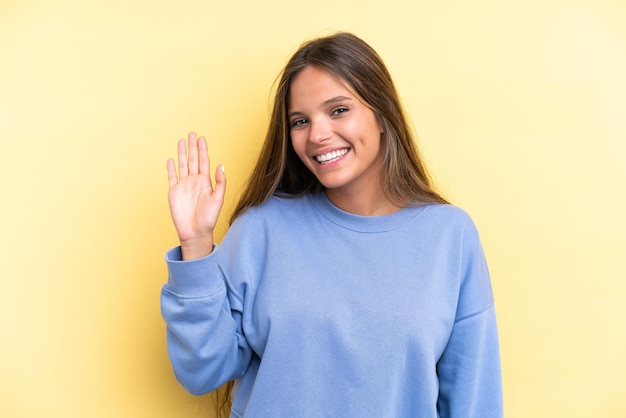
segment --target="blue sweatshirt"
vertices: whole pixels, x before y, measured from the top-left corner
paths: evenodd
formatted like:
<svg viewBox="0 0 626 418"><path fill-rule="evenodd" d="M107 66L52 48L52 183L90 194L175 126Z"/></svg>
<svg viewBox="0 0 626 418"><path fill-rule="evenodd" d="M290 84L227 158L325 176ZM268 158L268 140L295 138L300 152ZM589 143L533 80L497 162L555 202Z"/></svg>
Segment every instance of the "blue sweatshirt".
<svg viewBox="0 0 626 418"><path fill-rule="evenodd" d="M191 394L202 394L213 390L234 378L232 417L259 418L363 418L438 417L481 418L502 417L501 377L496 319L488 270L475 225L466 213L453 205L429 205L406 208L387 216L363 217L339 210L322 193L294 198L273 197L261 206L250 208L235 221L222 242L208 257L192 261L181 261L180 247L169 251L166 257L170 277L161 294L162 314L166 322L168 350L177 379Z"/></svg>

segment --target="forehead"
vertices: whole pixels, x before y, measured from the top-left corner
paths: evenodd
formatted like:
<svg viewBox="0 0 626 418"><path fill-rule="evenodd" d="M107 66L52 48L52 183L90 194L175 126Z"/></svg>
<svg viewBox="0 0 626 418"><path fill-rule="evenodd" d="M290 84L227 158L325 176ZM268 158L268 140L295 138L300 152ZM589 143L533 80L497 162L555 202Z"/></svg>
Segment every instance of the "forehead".
<svg viewBox="0 0 626 418"><path fill-rule="evenodd" d="M355 99L368 107L370 107L354 90L352 86L345 80L335 75L324 69L311 65L305 67L294 76L290 84L288 96L288 107L297 106L299 103L310 100L315 100L324 101L339 95Z"/></svg>

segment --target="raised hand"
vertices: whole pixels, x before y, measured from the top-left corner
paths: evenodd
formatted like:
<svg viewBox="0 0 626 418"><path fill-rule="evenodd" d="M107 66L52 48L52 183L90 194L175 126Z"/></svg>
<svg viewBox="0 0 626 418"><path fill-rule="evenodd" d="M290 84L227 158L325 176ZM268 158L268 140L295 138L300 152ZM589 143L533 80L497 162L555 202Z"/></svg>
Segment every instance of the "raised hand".
<svg viewBox="0 0 626 418"><path fill-rule="evenodd" d="M192 131L188 136L188 142L181 138L178 142L178 176L174 159L167 159L167 169L169 184L168 200L171 214L181 245L183 260L190 260L203 257L211 253L213 248L213 233L224 199L226 180L222 164L217 169L215 175L215 185L213 185L210 174L210 164L205 137L198 137Z"/></svg>

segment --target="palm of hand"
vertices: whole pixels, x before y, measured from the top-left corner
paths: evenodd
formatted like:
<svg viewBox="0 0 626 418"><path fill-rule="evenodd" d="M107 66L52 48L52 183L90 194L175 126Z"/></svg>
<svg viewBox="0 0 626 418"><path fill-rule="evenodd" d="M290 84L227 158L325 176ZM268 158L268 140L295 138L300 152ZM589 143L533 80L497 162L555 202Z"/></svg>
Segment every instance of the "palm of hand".
<svg viewBox="0 0 626 418"><path fill-rule="evenodd" d="M195 133L190 133L188 142L189 148L187 153L187 143L181 139L178 144L178 174L177 176L175 163L173 159L169 159L167 165L169 184L168 200L172 217L183 251L183 258L196 258L210 253L213 246L213 232L223 203L225 190L225 178L222 165L216 171L214 187L209 172L209 160L207 150L206 140L201 137L196 140Z"/></svg>
<svg viewBox="0 0 626 418"><path fill-rule="evenodd" d="M214 228L222 205L222 201L219 196L216 196L212 186L210 176L197 174L188 176L180 180L175 186L170 189L168 197L172 217L180 240L185 241L212 234Z"/></svg>

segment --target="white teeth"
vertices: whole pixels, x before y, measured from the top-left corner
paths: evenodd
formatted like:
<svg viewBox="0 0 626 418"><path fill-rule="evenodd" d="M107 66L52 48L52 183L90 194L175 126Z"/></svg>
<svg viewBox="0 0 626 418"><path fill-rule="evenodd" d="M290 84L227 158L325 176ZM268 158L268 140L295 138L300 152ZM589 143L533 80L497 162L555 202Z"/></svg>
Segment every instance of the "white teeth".
<svg viewBox="0 0 626 418"><path fill-rule="evenodd" d="M322 163L327 162L329 162L338 158L344 155L348 152L348 149L340 149L342 150L338 150L330 152L326 154L320 155L315 156L318 162Z"/></svg>

